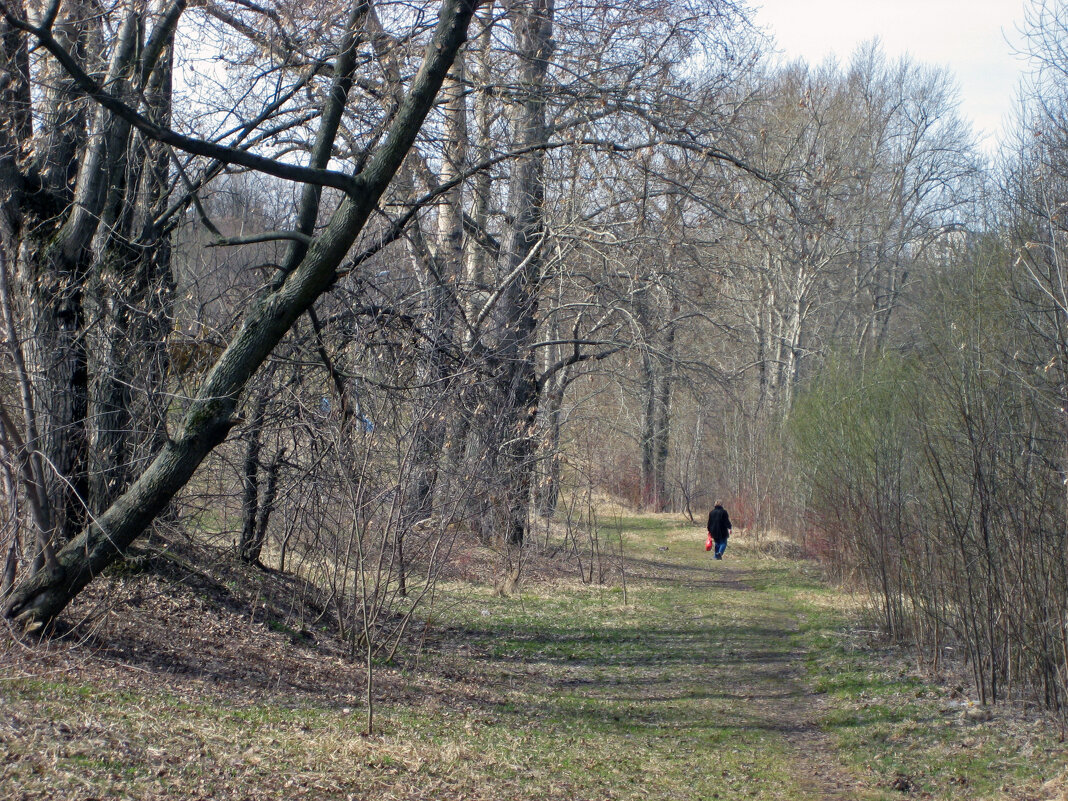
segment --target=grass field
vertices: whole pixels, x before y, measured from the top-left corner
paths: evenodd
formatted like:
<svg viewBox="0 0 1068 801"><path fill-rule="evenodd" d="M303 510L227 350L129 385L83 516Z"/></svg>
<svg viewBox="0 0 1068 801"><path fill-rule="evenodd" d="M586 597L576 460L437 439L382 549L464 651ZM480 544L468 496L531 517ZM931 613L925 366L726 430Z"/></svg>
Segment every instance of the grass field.
<svg viewBox="0 0 1068 801"><path fill-rule="evenodd" d="M407 651L399 664L376 668L374 733L365 736L364 679L361 667L275 627L159 589L171 609L170 639L207 654L195 670L176 670L161 641L119 648L105 628L81 644L24 645L9 639L0 654L0 796L5 798L478 799L1000 799L1064 798L1056 782L1068 759L1049 722L1013 706L976 714L963 687L936 684L913 669L907 653L882 646L867 632L850 599L825 584L811 562L770 558L738 536L720 563L702 551L703 532L668 516L620 518L628 558L626 603L617 572L605 585L584 584L578 577L530 575L510 597L495 596L489 588L458 581L443 584L421 632L423 649ZM189 634L178 622L186 606L194 622ZM146 577L136 591L143 596L158 590Z"/></svg>

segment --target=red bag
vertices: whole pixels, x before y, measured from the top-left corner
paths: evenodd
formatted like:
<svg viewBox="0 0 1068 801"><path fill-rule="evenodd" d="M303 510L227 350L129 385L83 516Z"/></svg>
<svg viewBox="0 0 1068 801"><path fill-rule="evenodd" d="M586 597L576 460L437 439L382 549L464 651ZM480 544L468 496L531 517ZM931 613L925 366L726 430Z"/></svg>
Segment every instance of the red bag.
<svg viewBox="0 0 1068 801"><path fill-rule="evenodd" d="M713 539L711 533L708 534L705 546L705 551L711 551L714 545Z"/></svg>

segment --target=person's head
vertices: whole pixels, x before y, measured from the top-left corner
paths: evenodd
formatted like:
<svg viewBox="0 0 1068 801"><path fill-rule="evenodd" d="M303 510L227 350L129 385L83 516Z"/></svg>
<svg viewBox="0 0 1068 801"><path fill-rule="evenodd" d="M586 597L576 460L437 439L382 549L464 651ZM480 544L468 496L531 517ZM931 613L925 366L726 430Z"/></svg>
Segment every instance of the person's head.
<svg viewBox="0 0 1068 801"><path fill-rule="evenodd" d="M716 500L714 503L714 507L721 507L722 505L722 501L720 500Z"/></svg>

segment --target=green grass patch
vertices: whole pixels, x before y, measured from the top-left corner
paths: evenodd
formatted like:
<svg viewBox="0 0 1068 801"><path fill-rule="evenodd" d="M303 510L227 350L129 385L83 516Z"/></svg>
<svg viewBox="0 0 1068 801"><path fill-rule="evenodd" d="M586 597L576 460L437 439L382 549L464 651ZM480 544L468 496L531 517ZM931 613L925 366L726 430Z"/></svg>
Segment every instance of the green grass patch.
<svg viewBox="0 0 1068 801"><path fill-rule="evenodd" d="M992 710L989 720L971 701L932 682L913 667L908 650L881 646L850 630L857 622L841 613L824 618L827 624L838 618L836 638L817 628L806 630L808 656L806 666L813 691L824 695L826 705L819 724L831 736L843 762L869 785L895 791L886 797L899 797L902 789L931 798L964 800L1014 798L1064 770L1066 756L1051 727L1010 707Z"/></svg>

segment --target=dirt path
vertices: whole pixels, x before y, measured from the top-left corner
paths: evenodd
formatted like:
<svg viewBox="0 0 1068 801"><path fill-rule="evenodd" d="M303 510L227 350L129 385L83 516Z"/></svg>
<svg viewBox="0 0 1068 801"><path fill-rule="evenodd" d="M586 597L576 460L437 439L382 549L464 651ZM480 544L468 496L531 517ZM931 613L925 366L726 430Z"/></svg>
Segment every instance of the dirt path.
<svg viewBox="0 0 1068 801"><path fill-rule="evenodd" d="M860 788L855 779L839 766L834 747L829 738L818 726L823 704L822 697L808 688L803 676L804 652L798 648L784 649L774 648L758 648L743 654L748 667L745 682L735 690L739 701L749 704L769 729L778 729L793 752L798 767L797 775L802 786L815 799L855 799ZM798 613L784 612L773 605L766 607L768 616L767 626L772 642L791 643L799 627ZM757 593L747 580L749 571L726 562L717 585L736 593Z"/></svg>
<svg viewBox="0 0 1068 801"><path fill-rule="evenodd" d="M841 765L830 737L817 725L824 709L825 697L809 689L803 672L806 654L797 637L804 613L791 608L786 597L768 585L750 559L730 558L695 565L691 557L680 565L675 554L666 554L662 563L646 563L646 580L677 582L692 592L703 632L718 658L710 670L729 679L717 681L721 697L719 711L738 714L749 731L766 733L786 750L783 754L804 797L813 801L843 801L867 797L864 786Z"/></svg>
<svg viewBox="0 0 1068 801"><path fill-rule="evenodd" d="M796 775L802 787L814 799L854 799L859 785L839 766L834 747L829 738L818 726L822 705L821 697L807 688L802 675L804 652L796 650L759 650L742 651L742 660L747 664L746 679L734 689L736 699L750 708L757 725L780 732L797 767ZM777 623L781 626L779 634L772 637L786 643L797 630L797 621L769 619L769 633Z"/></svg>

